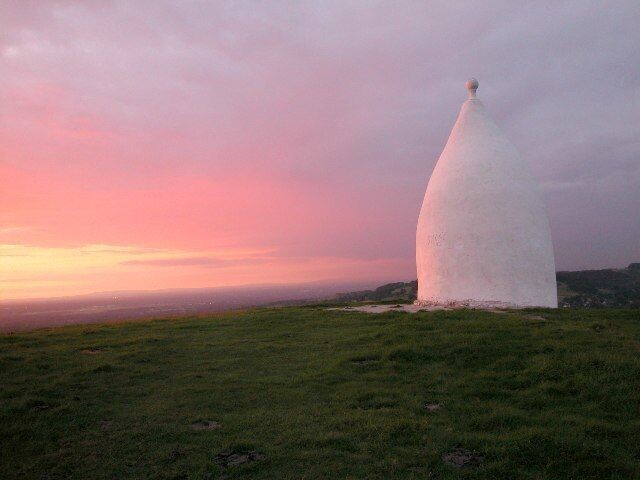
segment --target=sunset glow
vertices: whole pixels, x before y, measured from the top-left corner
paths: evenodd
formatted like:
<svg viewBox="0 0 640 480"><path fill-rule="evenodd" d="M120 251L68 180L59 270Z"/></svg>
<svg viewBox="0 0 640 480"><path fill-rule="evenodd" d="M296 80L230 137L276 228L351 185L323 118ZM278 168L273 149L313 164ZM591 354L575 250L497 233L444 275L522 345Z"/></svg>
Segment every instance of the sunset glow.
<svg viewBox="0 0 640 480"><path fill-rule="evenodd" d="M6 269L2 281L2 289L8 298L22 298L71 295L112 290L147 290L179 288L196 288L206 286L226 286L267 283L287 284L346 278L362 281L386 271L394 271L397 267L392 260L365 261L346 258L326 258L318 259L302 257L281 258L272 251L201 251L197 250L179 251L105 245L87 245L80 247L33 247L5 244L0 246L0 252Z"/></svg>
<svg viewBox="0 0 640 480"><path fill-rule="evenodd" d="M22 2L3 4L0 27L0 300L77 294L99 291L322 281L406 281L415 279L414 245L415 225L425 187L464 94L459 83L473 73L484 80L483 97L531 165L545 193L559 269L625 265L640 256L637 185L639 174L633 146L638 134L633 92L637 92L637 59L627 57L634 39L624 13L613 12L606 31L619 50L585 57L580 48L594 35L590 30L557 28L574 24L571 7L559 7L551 23L544 7L503 4L498 18L489 7L476 12L459 6L429 8L413 1L359 9L336 3L321 10L311 2L253 4L124 2ZM548 69L548 54L559 35L571 37L576 50L561 51ZM584 82L585 72L603 71L597 82ZM516 33L528 49L513 47ZM583 98L607 98L586 106ZM598 18L598 11L584 10L585 17Z"/></svg>

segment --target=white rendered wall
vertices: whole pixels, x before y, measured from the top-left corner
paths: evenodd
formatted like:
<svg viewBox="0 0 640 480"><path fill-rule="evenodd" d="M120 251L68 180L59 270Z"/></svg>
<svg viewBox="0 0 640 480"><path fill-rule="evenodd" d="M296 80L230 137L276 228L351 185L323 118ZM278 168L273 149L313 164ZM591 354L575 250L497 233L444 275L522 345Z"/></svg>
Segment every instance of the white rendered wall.
<svg viewBox="0 0 640 480"><path fill-rule="evenodd" d="M452 132L429 181L418 221L416 250L418 281L418 303L481 306L485 305L557 307L557 296L554 257L547 216L542 196L529 167L512 144L488 116L482 103L474 97L464 103Z"/></svg>

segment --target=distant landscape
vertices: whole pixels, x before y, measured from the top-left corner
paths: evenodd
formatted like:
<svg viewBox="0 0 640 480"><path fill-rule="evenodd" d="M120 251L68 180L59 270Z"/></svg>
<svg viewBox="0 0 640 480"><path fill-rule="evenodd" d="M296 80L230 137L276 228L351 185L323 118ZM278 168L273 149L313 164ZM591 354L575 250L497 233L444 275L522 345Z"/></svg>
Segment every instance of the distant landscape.
<svg viewBox="0 0 640 480"><path fill-rule="evenodd" d="M278 302L288 304L296 304L312 301L324 300L344 291L369 286L355 283L309 283L294 285L265 285L150 291L105 292L78 296L43 299L0 301L0 331L13 331L72 324L97 323L146 318L192 315L232 310L272 304Z"/></svg>
<svg viewBox="0 0 640 480"><path fill-rule="evenodd" d="M632 263L627 268L577 271L572 272L564 271L557 272L558 296L560 307L603 308L607 307L624 308L640 308L640 263ZM342 302L355 301L372 301L376 302L395 301L414 301L417 293L417 281L390 283L379 287L374 290L364 290L340 295L335 299Z"/></svg>
<svg viewBox="0 0 640 480"><path fill-rule="evenodd" d="M138 292L107 292L71 297L31 300L0 301L0 331L23 330L60 325L119 321L131 319L199 314L270 305L299 305L317 302L411 302L416 299L417 285L415 281L389 283L374 289L361 289L368 285L319 283L292 285L267 285ZM604 308L640 308L640 263L632 263L627 268L577 271L573 272L557 272L559 307Z"/></svg>

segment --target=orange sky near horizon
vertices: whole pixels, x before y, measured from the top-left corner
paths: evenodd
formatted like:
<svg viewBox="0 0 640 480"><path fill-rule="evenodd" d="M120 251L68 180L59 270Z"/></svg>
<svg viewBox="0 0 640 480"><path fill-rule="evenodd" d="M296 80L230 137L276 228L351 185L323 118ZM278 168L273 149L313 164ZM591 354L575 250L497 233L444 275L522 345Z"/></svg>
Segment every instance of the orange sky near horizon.
<svg viewBox="0 0 640 480"><path fill-rule="evenodd" d="M267 251L176 251L145 249L108 245L87 245L80 247L32 247L20 245L2 244L0 248L4 271L0 287L4 300L70 296L104 291L147 290L233 286L253 284L289 284L348 279L352 281L370 281L371 276L384 272L393 271L396 266L394 261L377 260L373 262L342 258L280 258Z"/></svg>
<svg viewBox="0 0 640 480"><path fill-rule="evenodd" d="M0 256L2 263L0 282L0 299L35 298L71 295L113 290L144 290L225 286L266 283L298 283L320 281L351 281L392 280L411 268L411 262L390 258L351 258L330 253L305 256L305 241L312 236L319 240L365 225L349 207L344 208L341 222L333 221L331 233L326 230L328 211L348 202L344 199L329 198L320 205L318 196L305 195L304 190L267 176L240 174L227 175L225 180L197 178L184 175L144 180L144 188L127 188L104 184L98 178L75 181L53 172L43 177L40 172L29 174L21 170L0 167L0 176L13 179L0 193L0 203L13 206L9 212L3 212L6 223L0 230ZM285 240L291 243L287 250L280 247Z"/></svg>

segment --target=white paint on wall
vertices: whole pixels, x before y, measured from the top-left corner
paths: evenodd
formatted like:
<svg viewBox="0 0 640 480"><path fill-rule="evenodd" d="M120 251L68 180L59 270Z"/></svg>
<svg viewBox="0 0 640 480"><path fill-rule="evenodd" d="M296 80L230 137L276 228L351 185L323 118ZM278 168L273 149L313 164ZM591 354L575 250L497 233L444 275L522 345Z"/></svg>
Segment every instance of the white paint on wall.
<svg viewBox="0 0 640 480"><path fill-rule="evenodd" d="M558 307L553 249L544 202L536 181L529 167L512 144L488 115L482 102L476 98L477 80L471 79L467 84L469 99L465 101L445 147L429 181L418 221L416 243L418 290L417 303L423 305L527 307L531 306Z"/></svg>

